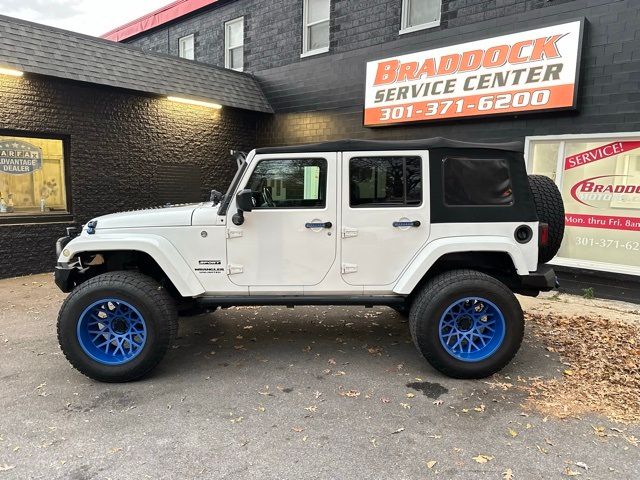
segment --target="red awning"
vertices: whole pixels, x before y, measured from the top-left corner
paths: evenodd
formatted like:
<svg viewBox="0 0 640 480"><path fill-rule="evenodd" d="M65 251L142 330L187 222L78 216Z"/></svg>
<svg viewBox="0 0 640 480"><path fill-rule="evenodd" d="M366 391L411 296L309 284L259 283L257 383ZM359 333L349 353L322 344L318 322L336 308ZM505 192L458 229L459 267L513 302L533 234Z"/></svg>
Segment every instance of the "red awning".
<svg viewBox="0 0 640 480"><path fill-rule="evenodd" d="M102 38L118 42L164 24L209 5L217 2L217 0L177 0L170 4L133 21L119 27L103 35Z"/></svg>

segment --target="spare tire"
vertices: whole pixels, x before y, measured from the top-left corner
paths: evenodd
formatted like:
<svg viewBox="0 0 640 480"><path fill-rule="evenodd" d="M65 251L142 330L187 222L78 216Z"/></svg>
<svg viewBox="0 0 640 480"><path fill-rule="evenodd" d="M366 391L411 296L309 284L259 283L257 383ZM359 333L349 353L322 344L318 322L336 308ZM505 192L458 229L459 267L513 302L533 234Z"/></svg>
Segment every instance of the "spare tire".
<svg viewBox="0 0 640 480"><path fill-rule="evenodd" d="M547 245L539 247L539 254L538 259L539 263L547 263L557 254L563 239L565 224L565 214L563 200L559 189L551 178L541 175L528 175L529 182L539 222L548 224L548 240Z"/></svg>

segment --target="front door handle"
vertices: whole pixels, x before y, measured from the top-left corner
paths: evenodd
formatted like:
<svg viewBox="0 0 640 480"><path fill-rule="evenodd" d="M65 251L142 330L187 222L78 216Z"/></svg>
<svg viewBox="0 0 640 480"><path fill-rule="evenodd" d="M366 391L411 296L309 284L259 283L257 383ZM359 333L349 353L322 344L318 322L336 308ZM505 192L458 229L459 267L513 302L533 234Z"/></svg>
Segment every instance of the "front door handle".
<svg viewBox="0 0 640 480"><path fill-rule="evenodd" d="M332 222L311 222L305 224L305 228L310 229L324 228L329 229L333 227Z"/></svg>
<svg viewBox="0 0 640 480"><path fill-rule="evenodd" d="M413 221L394 221L393 223L393 227L399 228L400 227L419 227L421 226L421 222L417 220Z"/></svg>

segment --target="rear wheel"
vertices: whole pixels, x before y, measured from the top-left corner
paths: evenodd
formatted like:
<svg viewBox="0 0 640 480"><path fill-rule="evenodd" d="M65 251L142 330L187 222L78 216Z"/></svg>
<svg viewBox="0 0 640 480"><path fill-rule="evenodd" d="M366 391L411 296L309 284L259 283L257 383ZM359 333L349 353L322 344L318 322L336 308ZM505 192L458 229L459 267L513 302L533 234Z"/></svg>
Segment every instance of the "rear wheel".
<svg viewBox="0 0 640 480"><path fill-rule="evenodd" d="M548 224L548 244L539 247L539 263L547 263L555 256L560 248L563 239L565 226L565 215L564 206L561 194L556 184L551 178L541 175L528 175L529 183L539 221Z"/></svg>
<svg viewBox="0 0 640 480"><path fill-rule="evenodd" d="M73 366L88 377L105 382L123 382L135 380L147 374L161 361L177 331L178 317L174 299L155 280L138 272L120 271L102 274L87 281L73 291L64 302L58 317L58 338L62 351Z"/></svg>
<svg viewBox="0 0 640 480"><path fill-rule="evenodd" d="M412 337L417 348L432 366L446 375L456 378L484 378L502 369L516 354L522 341L524 330L524 320L521 308L513 293L501 282L481 272L469 270L455 270L438 275L428 283L412 304L409 320Z"/></svg>

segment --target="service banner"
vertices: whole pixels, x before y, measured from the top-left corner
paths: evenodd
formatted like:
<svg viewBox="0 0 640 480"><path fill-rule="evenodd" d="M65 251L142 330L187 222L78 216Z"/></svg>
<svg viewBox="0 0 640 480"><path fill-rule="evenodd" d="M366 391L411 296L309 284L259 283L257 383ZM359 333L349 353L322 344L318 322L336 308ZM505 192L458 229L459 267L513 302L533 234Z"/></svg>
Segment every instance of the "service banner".
<svg viewBox="0 0 640 480"><path fill-rule="evenodd" d="M640 269L640 139L617 139L613 138L599 141L569 140L565 142L564 169L562 176L562 193L565 205L565 237L558 256L561 257L613 265L622 265L629 269Z"/></svg>
<svg viewBox="0 0 640 480"><path fill-rule="evenodd" d="M535 111L576 108L577 75L581 46L582 21L575 21L558 25L374 61L367 63L364 125L376 126L412 122Z"/></svg>

